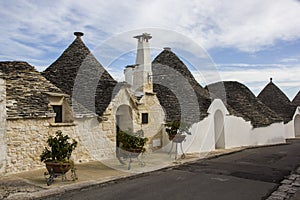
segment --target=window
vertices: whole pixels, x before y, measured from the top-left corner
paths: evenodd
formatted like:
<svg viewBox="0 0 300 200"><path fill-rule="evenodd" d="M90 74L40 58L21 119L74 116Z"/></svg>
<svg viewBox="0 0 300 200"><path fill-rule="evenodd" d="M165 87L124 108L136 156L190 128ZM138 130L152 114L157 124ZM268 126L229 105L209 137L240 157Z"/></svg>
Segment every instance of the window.
<svg viewBox="0 0 300 200"><path fill-rule="evenodd" d="M148 124L148 113L142 113L142 124Z"/></svg>
<svg viewBox="0 0 300 200"><path fill-rule="evenodd" d="M55 123L62 123L63 119L62 121L62 105L52 105L54 111L56 115L55 118Z"/></svg>

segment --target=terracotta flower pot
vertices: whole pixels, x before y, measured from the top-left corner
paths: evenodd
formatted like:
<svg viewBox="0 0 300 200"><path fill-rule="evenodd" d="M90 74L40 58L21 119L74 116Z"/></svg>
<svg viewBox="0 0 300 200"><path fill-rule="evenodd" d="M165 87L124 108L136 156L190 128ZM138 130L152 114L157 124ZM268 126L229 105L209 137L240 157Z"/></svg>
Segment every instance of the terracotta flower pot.
<svg viewBox="0 0 300 200"><path fill-rule="evenodd" d="M58 173L66 173L70 170L72 166L71 167L71 163L67 162L63 163L64 162L45 162L46 166L47 169L49 173L53 173L51 172Z"/></svg>
<svg viewBox="0 0 300 200"><path fill-rule="evenodd" d="M169 136L169 140L172 141L176 135L167 135Z"/></svg>

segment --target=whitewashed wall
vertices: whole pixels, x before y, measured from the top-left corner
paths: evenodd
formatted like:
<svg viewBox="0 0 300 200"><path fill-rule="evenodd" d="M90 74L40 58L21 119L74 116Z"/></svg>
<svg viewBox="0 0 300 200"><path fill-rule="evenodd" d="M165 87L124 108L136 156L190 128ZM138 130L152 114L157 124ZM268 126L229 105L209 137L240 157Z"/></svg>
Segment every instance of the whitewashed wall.
<svg viewBox="0 0 300 200"><path fill-rule="evenodd" d="M243 118L232 116L226 116L225 132L226 148L229 148L243 146L250 146L265 145L274 144L285 143L285 139L284 128L283 123L276 123L269 125L271 126L257 128L253 128L250 122L246 122Z"/></svg>
<svg viewBox="0 0 300 200"><path fill-rule="evenodd" d="M184 144L184 151L188 153L195 153L208 152L214 150L215 150L216 139L215 132L215 125L214 121L215 113L218 111L222 114L224 119L228 112L225 106L221 100L219 99L215 99L211 104L207 112L210 114L205 119L195 124L191 127L191 135L187 137L186 141L182 144Z"/></svg>
<svg viewBox="0 0 300 200"><path fill-rule="evenodd" d="M209 116L200 122L192 125L191 130L190 128L191 134L186 137L186 141L183 144L183 148L185 153L192 153L209 152L215 149L214 129L213 124L212 115L209 115Z"/></svg>
<svg viewBox="0 0 300 200"><path fill-rule="evenodd" d="M275 123L270 125L266 127L254 128L249 121L245 121L243 118L230 115L228 115L228 112L224 105L219 99L214 100L208 110L209 115L203 120L198 123L194 124L191 128L192 135L187 137L185 142L183 144L185 153L201 153L211 151L216 149L216 141L219 139L216 136L215 112L222 113L224 119L224 138L225 142L224 149L229 148L245 146L250 146L265 145L285 143L285 129L283 123ZM165 136L165 144L164 150L166 151L170 150L171 146L167 140L167 136Z"/></svg>
<svg viewBox="0 0 300 200"><path fill-rule="evenodd" d="M294 125L294 120L289 121L288 123L284 124L284 128L285 138L295 138Z"/></svg>
<svg viewBox="0 0 300 200"><path fill-rule="evenodd" d="M6 144L5 140L6 134L6 91L5 82L4 80L0 78L0 175L5 173L6 163Z"/></svg>
<svg viewBox="0 0 300 200"><path fill-rule="evenodd" d="M228 112L222 101L218 99L217 99L213 101L208 110L208 116L201 121L192 125L190 131L191 131L191 135L187 135L186 139L183 144L183 149L185 153L196 153L209 152L215 150L215 144L214 119L214 113L217 111L221 111L225 119L225 115L229 113ZM169 151L171 147L171 143L168 140L166 132L164 135L164 146L163 150L165 151ZM181 153L180 150L179 153Z"/></svg>
<svg viewBox="0 0 300 200"><path fill-rule="evenodd" d="M298 106L293 118L294 124L294 129L295 137L300 137L300 106Z"/></svg>
<svg viewBox="0 0 300 200"><path fill-rule="evenodd" d="M300 121L299 123L299 118L298 118L300 114L300 106L298 106L293 116L293 119L289 122L284 125L285 133L285 137L288 138L292 138L299 137L300 135L296 135L295 128L295 127L299 127L300 125L299 126Z"/></svg>

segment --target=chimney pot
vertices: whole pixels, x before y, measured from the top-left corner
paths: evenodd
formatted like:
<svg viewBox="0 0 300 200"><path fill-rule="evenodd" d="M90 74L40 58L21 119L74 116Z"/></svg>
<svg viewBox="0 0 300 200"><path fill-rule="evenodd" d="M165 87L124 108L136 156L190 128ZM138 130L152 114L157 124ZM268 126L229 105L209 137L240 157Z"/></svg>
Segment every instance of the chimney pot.
<svg viewBox="0 0 300 200"><path fill-rule="evenodd" d="M171 48L169 47L165 47L162 49L169 51L171 51Z"/></svg>

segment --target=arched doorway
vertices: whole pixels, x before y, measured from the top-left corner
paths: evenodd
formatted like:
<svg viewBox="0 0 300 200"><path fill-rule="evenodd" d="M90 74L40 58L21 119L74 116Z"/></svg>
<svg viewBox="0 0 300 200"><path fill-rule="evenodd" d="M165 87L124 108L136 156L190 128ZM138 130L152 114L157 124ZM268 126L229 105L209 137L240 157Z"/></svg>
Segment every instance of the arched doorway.
<svg viewBox="0 0 300 200"><path fill-rule="evenodd" d="M217 110L214 115L214 122L215 140L215 148L218 149L224 149L225 147L225 143L224 126L224 118L223 113L219 110Z"/></svg>
<svg viewBox="0 0 300 200"><path fill-rule="evenodd" d="M300 137L300 116L298 113L295 117L294 122L294 127L295 135L296 137Z"/></svg>
<svg viewBox="0 0 300 200"><path fill-rule="evenodd" d="M123 131L125 132L129 130L133 130L132 110L129 105L127 105L122 105L118 107L116 114L116 156L119 158L118 152L119 153L118 149L120 144L118 139L118 135L119 131Z"/></svg>
<svg viewBox="0 0 300 200"><path fill-rule="evenodd" d="M133 130L132 113L132 109L127 105L122 105L118 107L116 114L116 123L118 131L120 130L122 131Z"/></svg>

